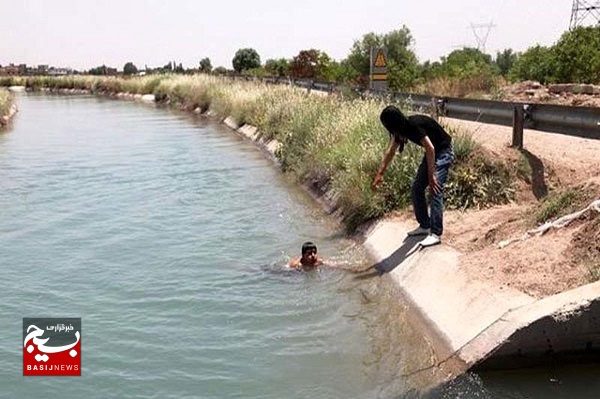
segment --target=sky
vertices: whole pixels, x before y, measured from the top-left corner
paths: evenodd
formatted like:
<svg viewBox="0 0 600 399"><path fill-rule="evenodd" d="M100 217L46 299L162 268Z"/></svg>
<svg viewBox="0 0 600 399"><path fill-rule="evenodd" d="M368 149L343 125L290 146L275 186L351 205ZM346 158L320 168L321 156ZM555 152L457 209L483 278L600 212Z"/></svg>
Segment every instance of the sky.
<svg viewBox="0 0 600 399"><path fill-rule="evenodd" d="M413 49L421 62L428 60L434 61L456 49L466 46L478 47L471 25L493 24L485 46L486 53L493 54L507 48L522 51L536 44L553 45L569 27L572 4L571 0L362 0L298 0L294 1L278 0L51 0L0 0L0 13L3 17L0 39L0 66L12 63L33 65L46 64L83 70L104 64L121 69L126 62L133 62L138 68L162 66L173 60L187 68L196 67L202 58L209 57L213 66L232 68L231 61L238 49L249 47L257 50L262 62L272 58L292 58L302 50L314 48L325 52L339 62L348 55L353 43L369 32L383 34L407 26L414 39ZM484 27L476 30L480 36L486 32Z"/></svg>

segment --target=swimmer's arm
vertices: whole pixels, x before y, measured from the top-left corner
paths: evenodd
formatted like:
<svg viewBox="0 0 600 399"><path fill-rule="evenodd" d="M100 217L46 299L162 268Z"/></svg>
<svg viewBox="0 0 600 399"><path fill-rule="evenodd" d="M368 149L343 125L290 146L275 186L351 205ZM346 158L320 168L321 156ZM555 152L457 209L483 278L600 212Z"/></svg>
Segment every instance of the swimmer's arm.
<svg viewBox="0 0 600 399"><path fill-rule="evenodd" d="M295 258L291 259L288 266L291 268L299 268L301 266L300 259L302 258Z"/></svg>
<svg viewBox="0 0 600 399"><path fill-rule="evenodd" d="M345 269L343 265L339 264L337 264L333 261L332 260L319 258L318 265L318 266L322 266L339 269Z"/></svg>
<svg viewBox="0 0 600 399"><path fill-rule="evenodd" d="M335 263L335 262L328 260L323 260L322 266L328 267L332 268L346 271L354 273L362 273L368 271L374 267L372 266L371 266L365 269L358 269L350 265L344 264Z"/></svg>

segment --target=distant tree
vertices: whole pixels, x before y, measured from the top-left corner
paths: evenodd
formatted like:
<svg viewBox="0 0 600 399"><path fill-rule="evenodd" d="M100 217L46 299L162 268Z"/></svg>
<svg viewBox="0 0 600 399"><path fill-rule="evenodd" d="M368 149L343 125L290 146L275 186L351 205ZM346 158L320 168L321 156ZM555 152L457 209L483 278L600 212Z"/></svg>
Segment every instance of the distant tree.
<svg viewBox="0 0 600 399"><path fill-rule="evenodd" d="M236 52L234 57L232 61L233 68L237 73L241 73L246 70L260 67L261 64L260 57L254 49L250 48L243 48L245 49L240 49Z"/></svg>
<svg viewBox="0 0 600 399"><path fill-rule="evenodd" d="M123 70L123 74L127 76L137 74L138 72L138 70L136 66L131 62L128 62L124 65Z"/></svg>
<svg viewBox="0 0 600 399"><path fill-rule="evenodd" d="M290 62L284 58L278 59L270 59L265 62L264 68L267 73L274 76L286 76L289 74L290 66Z"/></svg>
<svg viewBox="0 0 600 399"><path fill-rule="evenodd" d="M345 61L355 72L359 76L368 81L368 76L370 72L370 51L371 47L379 48L385 46L388 52L388 67L389 87L393 90L397 90L409 87L413 84L418 75L418 63L416 55L412 49L414 41L409 29L404 25L401 29L392 31L382 35L376 34L372 32L367 34L363 35L362 39L355 41L349 54Z"/></svg>
<svg viewBox="0 0 600 399"><path fill-rule="evenodd" d="M330 65L331 61L330 57L324 52L314 49L300 51L298 55L294 57L290 65L291 73L294 78L321 79L325 80L328 74L328 69Z"/></svg>
<svg viewBox="0 0 600 399"><path fill-rule="evenodd" d="M103 76L108 74L108 68L106 65L102 65L91 69L88 72L88 74L93 75L99 75Z"/></svg>
<svg viewBox="0 0 600 399"><path fill-rule="evenodd" d="M350 79L346 79L346 71L347 73L346 66L342 62L338 62L332 59L321 72L321 79L325 81L341 83Z"/></svg>
<svg viewBox="0 0 600 399"><path fill-rule="evenodd" d="M227 73L227 69L221 65L213 70L213 73L219 75L226 75Z"/></svg>
<svg viewBox="0 0 600 399"><path fill-rule="evenodd" d="M600 26L581 26L572 30L565 32L551 50L553 54L556 80L560 82L591 83L600 83Z"/></svg>
<svg viewBox="0 0 600 399"><path fill-rule="evenodd" d="M470 76L482 73L492 73L494 70L494 65L492 61L492 57L488 54L484 53L478 49L466 47L464 48L452 51L449 55L441 58L440 70L443 75L451 77L463 77Z"/></svg>
<svg viewBox="0 0 600 399"><path fill-rule="evenodd" d="M441 75L442 65L439 61L429 62L431 61L426 61L420 66L421 72L420 70L420 75L426 80L434 78Z"/></svg>
<svg viewBox="0 0 600 399"><path fill-rule="evenodd" d="M353 82L357 81L360 77L360 73L349 63L348 59L344 59L336 65L334 64L332 67L333 80L340 82Z"/></svg>
<svg viewBox="0 0 600 399"><path fill-rule="evenodd" d="M182 63L180 63L175 67L174 72L177 73L184 73L185 71L182 65Z"/></svg>
<svg viewBox="0 0 600 399"><path fill-rule="evenodd" d="M544 46L537 45L528 49L519 55L515 63L509 72L509 79L513 81L535 80L544 84L556 81L556 69L554 56L552 49Z"/></svg>
<svg viewBox="0 0 600 399"><path fill-rule="evenodd" d="M207 57L206 57L201 60L200 59L199 66L200 72L206 73L210 73L212 70L212 65L210 59Z"/></svg>
<svg viewBox="0 0 600 399"><path fill-rule="evenodd" d="M442 93L438 92L439 86L435 94L462 96L475 92L490 92L497 84L497 80L499 72L490 55L484 53L478 49L468 47L452 51L449 55L441 57L441 62L429 65L428 76L424 79L433 79L433 81L445 82L443 85L445 91L451 91Z"/></svg>
<svg viewBox="0 0 600 399"><path fill-rule="evenodd" d="M263 77L268 75L264 67L260 66L259 67L245 70L244 73L246 75L257 77Z"/></svg>
<svg viewBox="0 0 600 399"><path fill-rule="evenodd" d="M517 59L517 54L511 49L506 49L501 52L497 52L495 61L494 62L499 71L501 75L506 77Z"/></svg>

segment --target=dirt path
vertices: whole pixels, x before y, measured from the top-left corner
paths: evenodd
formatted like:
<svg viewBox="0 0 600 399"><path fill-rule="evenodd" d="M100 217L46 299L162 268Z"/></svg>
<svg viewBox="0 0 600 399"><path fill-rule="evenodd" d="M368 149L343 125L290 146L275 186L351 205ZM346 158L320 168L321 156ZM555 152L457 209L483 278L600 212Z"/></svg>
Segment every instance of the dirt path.
<svg viewBox="0 0 600 399"><path fill-rule="evenodd" d="M551 231L540 237L532 237L499 250L498 243L503 240L518 237L532 227L532 215L540 206L538 199L548 192L568 188L585 187L586 195L583 201L600 198L600 141L525 130L523 158L532 168L532 185L522 184L515 203L486 210L462 212L450 211L445 213L445 242L463 252L461 264L473 278L490 281L502 287L510 286L537 297L551 295L589 282L591 277L590 270L600 266L600 243L596 242L600 219L593 214L575 221L567 227ZM471 133L477 142L497 157L514 162L520 157L519 151L509 148L513 128L445 118L442 122L447 127Z"/></svg>

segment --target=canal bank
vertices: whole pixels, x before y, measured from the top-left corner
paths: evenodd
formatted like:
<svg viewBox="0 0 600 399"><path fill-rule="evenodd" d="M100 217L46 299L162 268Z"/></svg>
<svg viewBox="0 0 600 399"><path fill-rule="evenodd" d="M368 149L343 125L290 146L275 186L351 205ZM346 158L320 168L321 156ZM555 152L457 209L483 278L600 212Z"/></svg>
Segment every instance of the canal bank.
<svg viewBox="0 0 600 399"><path fill-rule="evenodd" d="M4 112L0 112L0 123L0 129L2 129L9 125L11 120L18 111L17 105L13 102L11 97L10 92L20 90L20 88L16 88L8 92L8 97L4 98L2 93L0 93L0 111L1 111L3 104L7 110ZM5 104L2 103L5 102Z"/></svg>

